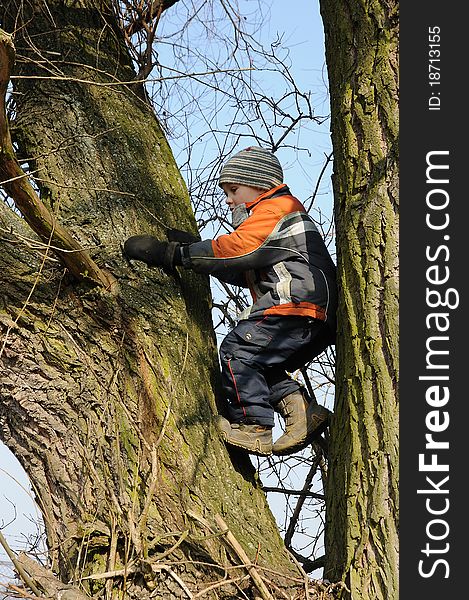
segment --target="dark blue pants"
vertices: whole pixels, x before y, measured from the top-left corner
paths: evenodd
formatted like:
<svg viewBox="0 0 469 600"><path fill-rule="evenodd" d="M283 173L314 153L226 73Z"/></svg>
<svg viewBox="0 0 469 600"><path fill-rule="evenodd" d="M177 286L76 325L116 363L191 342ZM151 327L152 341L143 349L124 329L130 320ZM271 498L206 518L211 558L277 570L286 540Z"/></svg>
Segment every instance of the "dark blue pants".
<svg viewBox="0 0 469 600"><path fill-rule="evenodd" d="M223 391L227 404L227 418L232 422L254 423L274 427L274 406L287 395L299 389L301 385L291 378L286 371L292 372L301 367L325 350L328 345L335 342L333 332L321 321L304 317L267 316L262 319L253 319L241 320L225 338L220 347L221 370Z"/></svg>

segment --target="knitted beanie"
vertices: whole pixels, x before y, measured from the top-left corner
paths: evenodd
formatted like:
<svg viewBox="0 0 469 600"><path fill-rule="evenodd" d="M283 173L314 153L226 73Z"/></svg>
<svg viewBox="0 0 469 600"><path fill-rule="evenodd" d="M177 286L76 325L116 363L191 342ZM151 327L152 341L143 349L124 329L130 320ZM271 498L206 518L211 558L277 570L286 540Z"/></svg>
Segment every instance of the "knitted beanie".
<svg viewBox="0 0 469 600"><path fill-rule="evenodd" d="M220 175L219 182L220 188L224 183L245 185L266 190L269 190L283 183L283 173L282 168L278 160L274 154L268 150L260 147L248 147L229 158L222 168Z"/></svg>

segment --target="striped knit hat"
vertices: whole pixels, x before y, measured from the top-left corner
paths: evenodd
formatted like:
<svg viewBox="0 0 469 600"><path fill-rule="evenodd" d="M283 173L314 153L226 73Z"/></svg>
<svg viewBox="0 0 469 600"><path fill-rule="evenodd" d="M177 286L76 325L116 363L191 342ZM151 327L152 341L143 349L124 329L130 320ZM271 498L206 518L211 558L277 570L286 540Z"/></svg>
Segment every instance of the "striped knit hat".
<svg viewBox="0 0 469 600"><path fill-rule="evenodd" d="M269 190L283 183L283 173L282 168L278 160L273 153L266 149L259 147L249 147L234 155L226 162L222 168L219 180L219 185L227 183L245 185L266 190Z"/></svg>

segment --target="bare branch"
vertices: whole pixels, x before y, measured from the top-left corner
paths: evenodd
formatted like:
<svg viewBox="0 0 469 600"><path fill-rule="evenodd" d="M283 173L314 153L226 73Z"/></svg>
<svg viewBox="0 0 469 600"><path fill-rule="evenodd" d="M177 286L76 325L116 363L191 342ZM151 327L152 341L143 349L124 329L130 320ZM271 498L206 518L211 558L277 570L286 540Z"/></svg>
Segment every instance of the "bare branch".
<svg viewBox="0 0 469 600"><path fill-rule="evenodd" d="M35 583L16 556L9 546L1 531L0 532L0 544L3 548L12 562L16 569L19 575L23 581L36 595L36 596L40 596L41 594Z"/></svg>
<svg viewBox="0 0 469 600"><path fill-rule="evenodd" d="M89 255L71 235L66 229L59 224L54 214L49 211L37 195L16 158L10 135L6 113L6 94L11 72L15 58L15 52L11 37L0 29L0 183L12 199L26 221L42 240L60 249L55 250L62 261L77 279L101 285L107 288L112 286L115 281L113 277L99 268Z"/></svg>
<svg viewBox="0 0 469 600"><path fill-rule="evenodd" d="M281 493L287 495L294 495L304 497L309 497L324 500L325 498L324 494L320 494L308 491L309 490L292 490L283 488L263 486L263 491L268 492Z"/></svg>
<svg viewBox="0 0 469 600"><path fill-rule="evenodd" d="M263 580L255 566L251 562L243 549L235 537L229 529L227 525L221 516L217 514L215 516L215 520L220 529L224 534L229 545L235 552L239 559L243 562L252 578L254 583L259 591L263 600L274 600L267 588Z"/></svg>
<svg viewBox="0 0 469 600"><path fill-rule="evenodd" d="M150 1L148 6L142 10L139 2L130 7L131 11L133 10L135 16L130 18L128 25L125 28L125 32L129 38L130 37L139 31L145 28L146 25L150 24L153 19L158 19L163 12L178 2L180 0L159 0L155 1ZM120 9L119 3L117 3L116 12L121 10Z"/></svg>

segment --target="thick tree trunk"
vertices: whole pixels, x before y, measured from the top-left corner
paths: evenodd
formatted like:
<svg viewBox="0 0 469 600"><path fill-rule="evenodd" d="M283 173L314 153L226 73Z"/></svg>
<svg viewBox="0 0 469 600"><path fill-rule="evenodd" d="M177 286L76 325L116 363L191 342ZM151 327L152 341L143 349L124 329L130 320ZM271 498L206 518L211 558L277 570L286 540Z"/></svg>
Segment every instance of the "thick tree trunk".
<svg viewBox="0 0 469 600"><path fill-rule="evenodd" d="M335 418L332 428L327 497L326 576L346 583L353 599L396 599L398 580L398 417L397 394L398 327L398 226L397 203L398 66L397 45L398 25L397 3L393 1L320 0L326 39L326 57L329 76L332 118L331 126L334 152L334 183L338 270L341 295L337 357Z"/></svg>
<svg viewBox="0 0 469 600"><path fill-rule="evenodd" d="M2 27L15 34L17 57L14 83L15 115L12 134L37 181L42 199L97 263L115 276L119 286L112 291L76 282L44 245L39 246L23 220L4 204L0 202L0 358L0 436L21 462L32 481L44 518L52 567L64 582L77 582L91 596L106 588L106 598L121 598L121 588L129 599L186 597L209 581L244 578L241 587L249 587L244 570L223 571L240 560L233 551L227 555L215 516L221 515L252 561L275 570L266 577L292 587L299 573L285 550L249 460L235 452L231 457L211 426L218 375L215 342L210 314L208 280L185 271L171 274L137 264L129 265L122 257L121 244L129 235L146 232L165 240L166 226L196 231L187 193L167 142L138 85L115 84L135 77L122 37L104 3L98 11L96 2L36 1L2 9ZM235 585L216 587L217 597L239 597Z"/></svg>

